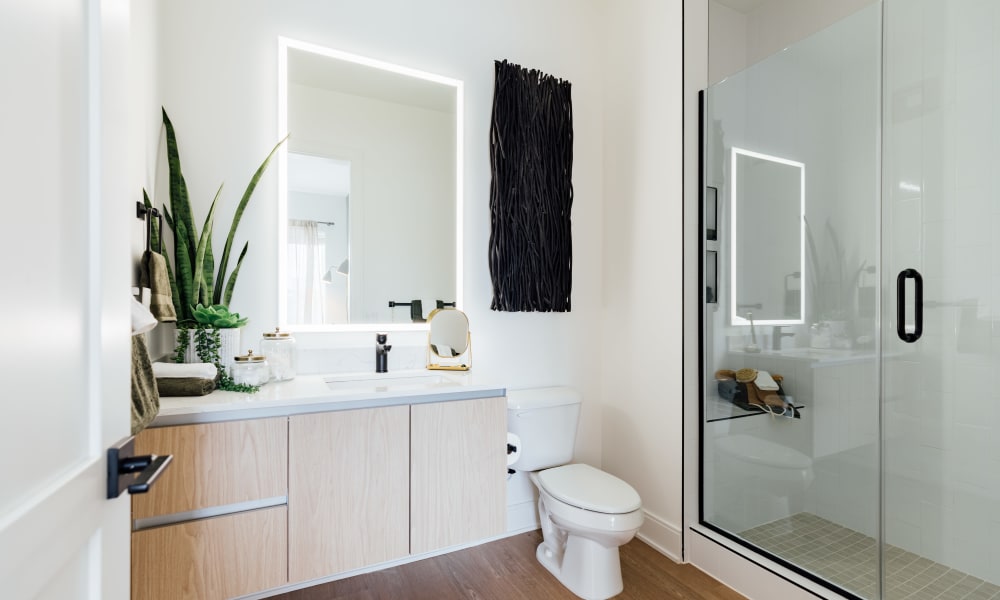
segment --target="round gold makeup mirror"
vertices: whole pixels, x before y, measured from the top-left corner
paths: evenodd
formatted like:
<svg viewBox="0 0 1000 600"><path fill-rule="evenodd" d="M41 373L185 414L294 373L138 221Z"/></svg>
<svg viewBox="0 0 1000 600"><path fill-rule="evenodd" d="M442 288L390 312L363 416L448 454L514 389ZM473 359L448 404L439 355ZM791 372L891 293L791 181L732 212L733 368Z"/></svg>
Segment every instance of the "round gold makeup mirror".
<svg viewBox="0 0 1000 600"><path fill-rule="evenodd" d="M468 318L463 311L452 308L434 309L428 317L429 329L427 355L427 368L433 370L446 370L467 371L471 366L471 337Z"/></svg>

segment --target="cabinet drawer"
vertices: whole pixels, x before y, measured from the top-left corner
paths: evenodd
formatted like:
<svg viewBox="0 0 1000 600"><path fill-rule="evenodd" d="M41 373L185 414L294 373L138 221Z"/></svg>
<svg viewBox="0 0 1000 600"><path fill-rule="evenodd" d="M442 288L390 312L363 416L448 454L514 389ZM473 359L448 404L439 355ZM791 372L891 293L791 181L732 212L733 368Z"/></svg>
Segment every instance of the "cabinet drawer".
<svg viewBox="0 0 1000 600"><path fill-rule="evenodd" d="M189 425L146 429L136 436L136 454L173 454L173 462L147 494L133 496L133 519L140 519L256 500L287 496L287 418L278 418Z"/></svg>
<svg viewBox="0 0 1000 600"><path fill-rule="evenodd" d="M270 508L193 521L132 533L131 570L133 600L223 600L287 584L287 506Z"/></svg>

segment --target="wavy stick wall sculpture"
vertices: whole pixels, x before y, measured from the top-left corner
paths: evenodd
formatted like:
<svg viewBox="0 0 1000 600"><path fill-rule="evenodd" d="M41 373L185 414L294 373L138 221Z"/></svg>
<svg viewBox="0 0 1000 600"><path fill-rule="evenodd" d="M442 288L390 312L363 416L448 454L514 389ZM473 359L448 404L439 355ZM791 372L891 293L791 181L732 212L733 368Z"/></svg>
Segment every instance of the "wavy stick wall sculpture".
<svg viewBox="0 0 1000 600"><path fill-rule="evenodd" d="M573 143L571 83L534 70L529 70L506 61L496 61L490 149L492 176L490 195L491 229L489 244L489 263L493 289L492 310L512 312L569 312L571 307L572 261L571 212L573 197L572 177Z"/></svg>

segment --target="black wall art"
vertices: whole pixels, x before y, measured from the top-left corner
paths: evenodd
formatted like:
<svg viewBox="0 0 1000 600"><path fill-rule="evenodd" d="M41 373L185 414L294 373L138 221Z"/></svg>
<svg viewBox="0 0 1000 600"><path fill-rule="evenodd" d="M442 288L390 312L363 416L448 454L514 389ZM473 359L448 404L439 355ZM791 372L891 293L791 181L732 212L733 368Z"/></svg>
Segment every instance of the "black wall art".
<svg viewBox="0 0 1000 600"><path fill-rule="evenodd" d="M511 312L567 312L571 310L572 261L571 211L573 198L572 176L573 143L571 83L534 70L529 70L506 61L496 61L490 147L492 174L490 195L491 229L489 244L489 263L493 289L492 310Z"/></svg>

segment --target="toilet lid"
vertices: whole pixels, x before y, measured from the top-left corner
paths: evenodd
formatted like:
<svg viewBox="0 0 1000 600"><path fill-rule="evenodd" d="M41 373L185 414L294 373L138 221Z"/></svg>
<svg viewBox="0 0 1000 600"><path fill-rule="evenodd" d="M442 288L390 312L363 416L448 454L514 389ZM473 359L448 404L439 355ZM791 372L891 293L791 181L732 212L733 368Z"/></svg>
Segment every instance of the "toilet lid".
<svg viewBox="0 0 1000 600"><path fill-rule="evenodd" d="M622 514L634 511L642 507L639 495L629 484L609 474L585 464L572 464L540 471L537 475L537 479L546 492L558 500L579 508L596 512L611 514Z"/></svg>
<svg viewBox="0 0 1000 600"><path fill-rule="evenodd" d="M718 439L716 443L718 449L733 457L753 463L783 468L804 469L811 467L812 461L808 456L794 449L759 438L744 434L737 434Z"/></svg>

